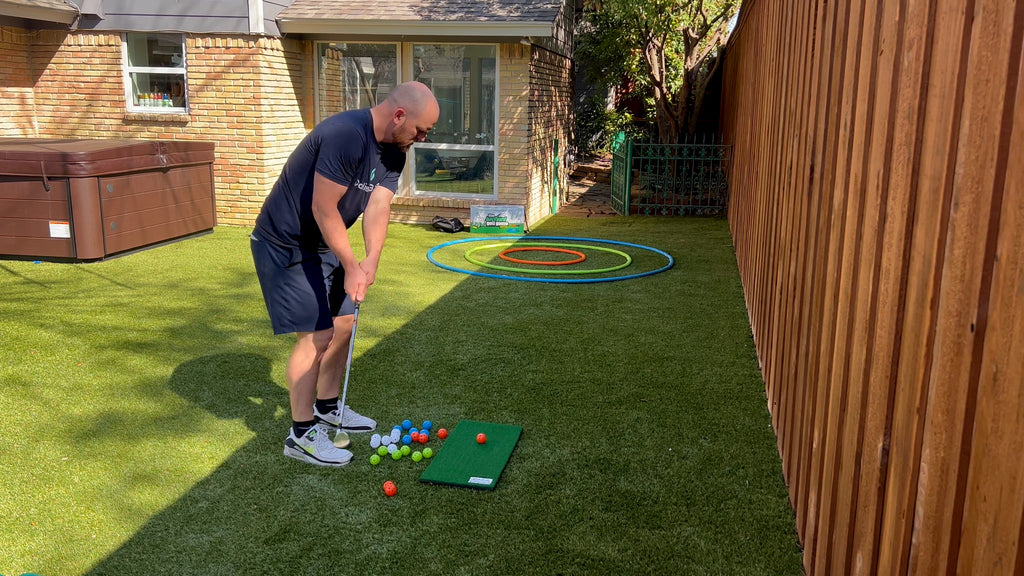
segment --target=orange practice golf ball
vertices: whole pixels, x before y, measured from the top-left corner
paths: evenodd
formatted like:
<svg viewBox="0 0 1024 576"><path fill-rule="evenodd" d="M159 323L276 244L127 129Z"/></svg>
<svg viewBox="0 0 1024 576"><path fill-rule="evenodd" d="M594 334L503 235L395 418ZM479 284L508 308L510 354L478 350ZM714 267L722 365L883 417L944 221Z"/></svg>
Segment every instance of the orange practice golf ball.
<svg viewBox="0 0 1024 576"><path fill-rule="evenodd" d="M478 444L484 444L487 440L486 435L483 433L479 433L476 438Z"/></svg>
<svg viewBox="0 0 1024 576"><path fill-rule="evenodd" d="M397 491L396 485L391 481L386 481L383 485L383 490L385 494L389 497L396 495Z"/></svg>
<svg viewBox="0 0 1024 576"><path fill-rule="evenodd" d="M437 432L437 434L438 438L443 440L447 438L448 434L447 430L443 428L440 428Z"/></svg>

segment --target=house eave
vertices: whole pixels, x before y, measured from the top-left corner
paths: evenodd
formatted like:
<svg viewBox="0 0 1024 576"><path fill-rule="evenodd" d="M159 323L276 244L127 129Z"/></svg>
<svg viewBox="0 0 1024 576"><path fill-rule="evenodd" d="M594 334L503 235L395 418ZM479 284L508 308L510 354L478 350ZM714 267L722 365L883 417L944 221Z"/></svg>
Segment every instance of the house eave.
<svg viewBox="0 0 1024 576"><path fill-rule="evenodd" d="M33 20L58 23L68 25L72 24L76 19L79 13L76 8L69 6L65 8L53 8L41 6L29 5L23 3L0 0L0 16L5 16L29 20Z"/></svg>
<svg viewBox="0 0 1024 576"><path fill-rule="evenodd" d="M331 19L311 18L277 18L278 27L283 34L304 35L387 38L398 39L444 39L453 38L495 41L518 39L525 37L552 37L554 28L552 22L522 21L416 21ZM395 30L401 30L401 34L396 34Z"/></svg>

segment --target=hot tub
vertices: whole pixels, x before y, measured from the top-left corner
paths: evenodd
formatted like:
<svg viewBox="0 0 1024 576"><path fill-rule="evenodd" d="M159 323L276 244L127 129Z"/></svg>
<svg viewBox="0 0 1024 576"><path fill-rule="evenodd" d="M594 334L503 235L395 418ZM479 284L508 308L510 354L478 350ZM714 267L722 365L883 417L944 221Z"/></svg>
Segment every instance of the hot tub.
<svg viewBox="0 0 1024 576"><path fill-rule="evenodd" d="M213 172L214 144L209 142L184 141L0 138L0 256L62 260L93 260L210 231L216 224Z"/></svg>

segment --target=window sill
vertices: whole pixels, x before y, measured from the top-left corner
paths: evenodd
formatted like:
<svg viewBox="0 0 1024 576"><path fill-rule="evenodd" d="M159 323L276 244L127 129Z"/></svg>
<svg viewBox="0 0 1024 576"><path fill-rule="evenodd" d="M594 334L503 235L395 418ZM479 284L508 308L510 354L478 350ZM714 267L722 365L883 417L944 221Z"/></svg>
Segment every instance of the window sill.
<svg viewBox="0 0 1024 576"><path fill-rule="evenodd" d="M469 208L471 204L480 201L475 199L446 197L437 196L429 197L416 195L418 196L396 196L391 203L402 206L430 208Z"/></svg>
<svg viewBox="0 0 1024 576"><path fill-rule="evenodd" d="M138 112L126 112L123 120L130 121L162 122L167 123L189 123L192 119L191 115L186 112L168 112L160 113Z"/></svg>

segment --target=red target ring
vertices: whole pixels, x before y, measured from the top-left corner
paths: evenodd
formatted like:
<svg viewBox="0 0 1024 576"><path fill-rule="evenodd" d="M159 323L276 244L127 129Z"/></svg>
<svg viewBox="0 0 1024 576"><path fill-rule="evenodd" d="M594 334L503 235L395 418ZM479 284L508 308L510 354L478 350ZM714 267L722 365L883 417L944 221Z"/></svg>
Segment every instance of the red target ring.
<svg viewBox="0 0 1024 576"><path fill-rule="evenodd" d="M555 266L558 265L568 265L580 263L586 260L586 254L574 250L552 247L514 247L506 249L499 253L499 257L507 261L522 264ZM519 259L508 256L511 253L525 251L539 251L563 253L576 256L577 258L572 260L556 261L540 261Z"/></svg>

